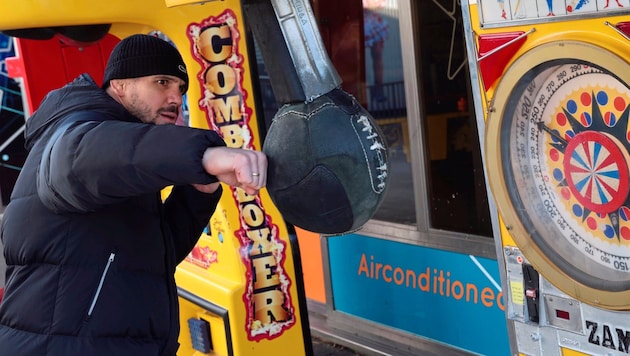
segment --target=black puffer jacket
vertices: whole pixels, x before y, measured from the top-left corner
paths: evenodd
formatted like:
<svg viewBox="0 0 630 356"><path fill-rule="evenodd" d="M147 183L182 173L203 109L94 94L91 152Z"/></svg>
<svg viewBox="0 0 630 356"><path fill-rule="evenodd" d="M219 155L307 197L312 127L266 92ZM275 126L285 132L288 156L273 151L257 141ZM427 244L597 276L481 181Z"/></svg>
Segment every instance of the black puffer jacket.
<svg viewBox="0 0 630 356"><path fill-rule="evenodd" d="M176 353L179 328L177 298L174 276L176 266L194 246L217 204L222 189L211 195L197 192L190 183L206 184L218 181L203 170L201 163L202 154L207 147L225 145L215 132L171 125L159 126L141 123L95 84L86 74L68 85L48 95L38 110L27 122L26 137L29 154L3 218L1 234L7 266L6 291L0 307L0 355L91 355L121 356L126 355L172 355ZM166 202L161 202L159 191L170 184L175 186Z"/></svg>

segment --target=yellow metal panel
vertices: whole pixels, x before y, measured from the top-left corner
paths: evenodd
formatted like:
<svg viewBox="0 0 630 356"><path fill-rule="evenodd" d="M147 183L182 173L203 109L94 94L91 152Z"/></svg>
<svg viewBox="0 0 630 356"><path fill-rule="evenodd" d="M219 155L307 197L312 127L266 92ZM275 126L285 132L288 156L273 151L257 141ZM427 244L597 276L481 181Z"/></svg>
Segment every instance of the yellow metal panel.
<svg viewBox="0 0 630 356"><path fill-rule="evenodd" d="M569 349L563 348L561 348L561 355L564 356L589 356L589 354Z"/></svg>
<svg viewBox="0 0 630 356"><path fill-rule="evenodd" d="M628 305L627 301L628 291L604 291L584 285L567 276L532 240L530 234L520 222L508 196L512 193L505 185L497 183L503 181L505 175L501 168L508 163L501 161L501 153L507 148L498 140L499 130L511 91L524 76L526 72L542 63L567 58L576 58L602 66L616 75L627 78L627 62L622 54L627 49L628 43L627 39L620 35L609 25L629 20L627 15L600 17L581 17L576 23L580 26L568 26L566 21L532 24L520 24L516 22L511 26L490 28L482 27L479 21L477 7L471 6L472 27L477 36L502 33L528 33L523 44L510 59L500 78L493 86L485 90L486 100L482 103L487 105L485 111L486 126L485 130L488 180L501 215L501 241L504 246L518 246L527 258L539 272L566 293L582 301L607 308L626 309Z"/></svg>
<svg viewBox="0 0 630 356"><path fill-rule="evenodd" d="M219 1L217 0L165 0L165 3L167 7L172 7L184 5L198 4L202 4L208 2L215 1Z"/></svg>
<svg viewBox="0 0 630 356"><path fill-rule="evenodd" d="M581 283L585 278L574 278L579 273L590 273L611 260L604 253L592 259L590 265L586 264L592 251L582 245L574 251L538 242L559 241L549 230L538 229L546 220L533 221L538 217L546 217L544 210L541 214L518 200L535 199L526 196L530 177L526 175L511 177L510 167L524 167L526 163L507 161L516 157L525 161L541 153L529 151L520 156L498 154L509 148L517 151L525 140L514 139L510 142L505 137L524 137L531 131L535 137L537 127L524 125L523 133L509 130L518 126L502 125L519 116L522 124L528 119L548 130L556 129L546 124L556 118L554 110L545 111L539 108L547 103L551 106L562 107L552 95L559 93L566 96L601 85L612 98L618 91L613 83L617 80L626 85L629 81L627 56L628 40L620 24L630 20L627 10L607 11L608 6L597 7L599 14L577 12L562 14L566 20L553 16L540 15L538 19L512 21L508 19L490 24L480 22L477 0L469 0L473 37L476 42L484 35L500 35L504 38L526 34L520 43L506 50L510 46L490 48L484 42L484 50L490 52L480 63L505 64L497 53L505 54L510 59L504 67L500 66L500 77L492 85L484 86L482 75L478 83L482 98L483 114L486 121L485 133L486 157L488 181L500 212L500 245L506 249L508 280L503 283L504 289L510 290L508 303L516 312L506 316L517 324L528 323L526 328L516 328L516 345L522 352L574 356L613 353L616 341L623 346L623 331L626 327L629 290L624 286L618 289L614 283L620 274L608 273L594 283ZM535 70L552 68L557 63L567 66L574 63L584 64L586 68L595 67L616 80L576 81L568 85L566 77L559 69L547 79ZM545 283L528 283L530 277L536 282L538 275L519 274L518 258L524 258L539 272ZM537 325L526 316L536 315L536 298L541 311L546 313L548 322ZM561 214L547 207L548 222L557 223L558 230L563 230ZM603 323L609 340L602 343L597 333L598 320L605 320L615 327ZM586 221L588 213L574 219L578 228L570 227L575 236L564 233L567 238L580 239L579 220ZM524 254L509 261L512 247L516 247ZM570 77L579 77L581 65L571 69ZM613 243L597 246L604 251L614 251ZM568 265L580 266L581 270L565 273ZM557 307L561 298L571 308L565 310ZM621 147L623 162L627 161L627 149ZM614 328L620 333L618 341L610 331ZM627 265L622 261L618 270L627 271ZM526 90L531 90L532 96L517 95ZM626 138L624 125L620 130L622 140ZM497 2L487 1L484 5L499 6ZM536 98L530 107L525 99ZM558 210L570 211L567 203ZM541 339L533 331L536 327L540 330ZM588 352L601 346L603 351ZM559 195L551 188L547 194ZM607 129L596 128L606 135ZM530 113L543 113L543 118ZM576 128L571 135L580 135ZM558 137L563 137L563 131L559 130ZM570 208L580 209L577 203ZM563 345L577 348L582 351L574 350ZM616 224L616 215L610 220ZM570 337L567 331L576 333ZM520 197L513 192L523 193ZM544 238L535 240L532 236Z"/></svg>
<svg viewBox="0 0 630 356"><path fill-rule="evenodd" d="M176 270L177 286L199 299L228 312L220 317L182 298L182 326L180 355L197 354L192 349L187 323L188 317L200 318L210 322L216 355L228 353L228 333L234 355L304 354L305 346L297 287L292 247L284 221L265 190L256 196L249 196L241 190L224 186L224 192L218 207L209 224L208 234L204 234L193 252ZM106 1L76 0L44 1L38 0L0 1L0 31L26 28L66 26L93 24L112 24L110 33L120 38L136 33L146 33L156 30L168 37L181 52L188 69L190 84L187 96L190 113L190 125L204 129L211 128L221 133L229 147L259 150L262 146L258 129L248 49L245 39L246 31L240 1L234 0L204 2L180 0L110 0Z"/></svg>

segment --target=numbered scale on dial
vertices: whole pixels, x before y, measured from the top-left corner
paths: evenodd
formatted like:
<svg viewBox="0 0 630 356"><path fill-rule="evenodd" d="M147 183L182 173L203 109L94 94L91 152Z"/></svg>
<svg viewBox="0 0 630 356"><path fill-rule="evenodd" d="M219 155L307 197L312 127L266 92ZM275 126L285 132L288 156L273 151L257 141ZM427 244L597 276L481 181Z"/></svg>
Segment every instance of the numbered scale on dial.
<svg viewBox="0 0 630 356"><path fill-rule="evenodd" d="M499 85L494 106L497 112L488 119L487 149L489 178L501 214L510 233L525 255L545 277L566 293L588 303L618 309L627 309L630 304L630 142L630 89L626 80L617 73L630 71L630 66L608 52L593 46L573 43L563 43L564 52L552 51L553 45L544 46L514 67L515 77ZM576 56L569 56L566 50L576 50ZM570 58L557 58L559 52Z"/></svg>

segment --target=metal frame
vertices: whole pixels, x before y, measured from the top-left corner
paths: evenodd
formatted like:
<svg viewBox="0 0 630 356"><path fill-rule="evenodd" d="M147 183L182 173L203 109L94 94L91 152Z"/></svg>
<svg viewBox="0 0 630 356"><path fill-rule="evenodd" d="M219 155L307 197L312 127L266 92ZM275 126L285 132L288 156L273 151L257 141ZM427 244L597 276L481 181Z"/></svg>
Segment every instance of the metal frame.
<svg viewBox="0 0 630 356"><path fill-rule="evenodd" d="M412 0L399 0L399 14L400 40L404 48L413 48L414 50L406 51L403 55L403 70L407 111L412 173L414 184L413 188L416 212L416 225L407 225L375 220L369 221L358 233L364 235L410 244L469 254L493 259L497 258L497 252L492 238L431 228L429 215L427 171L424 158L426 154L424 142L425 133L422 123L425 118L420 105L422 99L418 82L419 74L418 65L421 61L418 49L420 45L418 38L415 36L418 20L415 16L418 4ZM477 123L482 133L483 121ZM489 198L491 214L494 209ZM495 231L494 236L499 236Z"/></svg>
<svg viewBox="0 0 630 356"><path fill-rule="evenodd" d="M400 40L404 48L414 48L403 54L403 65L409 134L414 195L417 225L405 225L383 221L371 220L357 234L414 245L468 254L494 259L501 258L500 239L496 244L493 238L434 229L430 228L428 196L427 191L428 186L425 160L424 129L422 125L424 115L421 109L421 94L419 84L419 40L415 35L418 21L416 17L418 4L415 0L399 0L399 12ZM386 326L335 311L328 255L328 238L321 238L321 245L326 295L326 305L309 300L309 312L313 334L332 339L339 343L361 351L369 355L375 354L382 355L471 355L470 352L415 335L393 329ZM499 231L498 218L491 196L489 196L490 209L494 236L500 236ZM480 132L483 132L483 115L477 122ZM483 148L483 136L480 135L481 144ZM478 90L472 95L479 96ZM468 58L472 57L468 50ZM510 330L511 343L513 338ZM505 278L502 272L501 279Z"/></svg>
<svg viewBox="0 0 630 356"><path fill-rule="evenodd" d="M481 59L477 57L475 34L472 29L470 21L470 10L468 1L462 1L462 6L464 33L466 41L467 58L476 60L469 60L470 74L471 83L479 83L479 70L478 63ZM486 178L486 188L488 196L496 256L498 262L501 285L503 286L507 285L507 274L504 268L505 264L501 240L501 236L498 212L493 195L490 188L486 173L484 175ZM479 105L475 105L475 114L479 131L479 136L484 172L487 172L486 158L484 149L485 145L485 128L484 109ZM506 310L506 316L509 340L511 350L516 350L516 334L514 322L507 317L507 307ZM478 84L472 86L474 102L479 103L483 102L485 97Z"/></svg>

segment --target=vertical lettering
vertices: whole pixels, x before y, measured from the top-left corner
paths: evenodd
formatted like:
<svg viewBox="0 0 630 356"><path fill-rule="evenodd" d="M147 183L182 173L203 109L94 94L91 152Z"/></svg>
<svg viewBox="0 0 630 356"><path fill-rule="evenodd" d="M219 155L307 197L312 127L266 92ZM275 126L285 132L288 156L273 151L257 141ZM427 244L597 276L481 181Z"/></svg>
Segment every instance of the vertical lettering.
<svg viewBox="0 0 630 356"><path fill-rule="evenodd" d="M613 339L611 331L609 326L605 324L603 324L602 336L603 336L601 345L606 348L615 349L614 339Z"/></svg>
<svg viewBox="0 0 630 356"><path fill-rule="evenodd" d="M392 269L391 265L386 265L383 269L383 280L384 280L389 283L392 281L392 278L388 276L386 271L392 271Z"/></svg>
<svg viewBox="0 0 630 356"><path fill-rule="evenodd" d="M473 303L477 304L478 300L478 291L477 286L471 283L467 283L466 286L466 301L469 302L471 301L471 296L472 294Z"/></svg>
<svg viewBox="0 0 630 356"><path fill-rule="evenodd" d="M242 206L242 210L243 218L248 226L252 228L256 228L262 226L266 222L265 218L264 213L259 205L255 203L247 203Z"/></svg>
<svg viewBox="0 0 630 356"><path fill-rule="evenodd" d="M398 267L394 269L394 280L395 284L400 285L402 285L404 282L404 273L402 269Z"/></svg>
<svg viewBox="0 0 630 356"><path fill-rule="evenodd" d="M407 270L406 283L406 285L407 287L416 288L416 275L414 271L412 270Z"/></svg>
<svg viewBox="0 0 630 356"><path fill-rule="evenodd" d="M226 142L226 146L235 148L239 148L243 146L244 141L243 137L241 133L241 126L236 124L231 125L225 125L220 127L220 132L223 137L224 141Z"/></svg>
<svg viewBox="0 0 630 356"><path fill-rule="evenodd" d="M618 339L618 351L624 352L625 353L629 353L630 339L630 332L622 330L623 329L616 328L616 331Z"/></svg>
<svg viewBox="0 0 630 356"><path fill-rule="evenodd" d="M481 294L481 301L483 305L487 307L491 307L493 305L495 294L494 296L494 291L491 287L486 287L482 289Z"/></svg>
<svg viewBox="0 0 630 356"><path fill-rule="evenodd" d="M445 293L444 292L444 283L445 279L444 277L444 273L441 269L438 277L439 285L439 293L442 297Z"/></svg>
<svg viewBox="0 0 630 356"><path fill-rule="evenodd" d="M252 259L254 282L254 289L256 290L265 289L271 287L275 287L279 285L279 277L276 272L277 267L275 258L269 253L258 255Z"/></svg>
<svg viewBox="0 0 630 356"><path fill-rule="evenodd" d="M358 272L359 277L362 273L365 273L365 276L369 278L370 276L368 268L365 254L363 253L361 256Z"/></svg>
<svg viewBox="0 0 630 356"><path fill-rule="evenodd" d="M270 290L267 291L256 293L254 300L255 317L263 323L263 325L267 324L271 324L275 322L287 321L290 315L283 306L284 300L284 296L282 292L278 290Z"/></svg>
<svg viewBox="0 0 630 356"><path fill-rule="evenodd" d="M461 300L463 298L464 292L464 288L463 284L459 281L454 281L452 284L452 293L453 297L457 300Z"/></svg>
<svg viewBox="0 0 630 356"><path fill-rule="evenodd" d="M231 66L223 64L219 64L211 67L205 72L205 83L209 90L210 90L217 95L229 95L236 88L237 82L237 75Z"/></svg>
<svg viewBox="0 0 630 356"><path fill-rule="evenodd" d="M450 272L447 272L446 287L446 295L447 297L450 296L450 287L451 283L450 278Z"/></svg>
<svg viewBox="0 0 630 356"><path fill-rule="evenodd" d="M500 291L497 295L496 301L498 306L500 310L505 311L505 306L503 296L503 291Z"/></svg>
<svg viewBox="0 0 630 356"><path fill-rule="evenodd" d="M272 250L273 246L271 239L271 233L270 228L266 227L261 229L247 231L247 236L250 241L250 256L255 256Z"/></svg>
<svg viewBox="0 0 630 356"><path fill-rule="evenodd" d="M372 256L370 256L370 278L375 278L374 264L373 259L374 261L374 257Z"/></svg>
<svg viewBox="0 0 630 356"><path fill-rule="evenodd" d="M379 274L381 269L383 265L381 263L377 263L376 266L375 274L374 274L376 279L378 280L379 278Z"/></svg>
<svg viewBox="0 0 630 356"><path fill-rule="evenodd" d="M234 233L241 245L241 259L248 269L248 285L244 290L243 299L247 313L246 324L250 341L277 337L295 324L290 292L291 280L282 265L286 259L286 244L278 235L278 228L271 223L271 219L266 213L257 195L249 195L240 189L231 188L235 200L239 209L239 228ZM205 111L209 127L217 130L228 147L254 149L249 121L251 110L247 105L242 73L244 60L238 49L241 38L235 13L227 8L220 16L207 18L199 24L189 24L187 31L192 44L195 58L202 67L197 76L203 96L198 105Z"/></svg>
<svg viewBox="0 0 630 356"><path fill-rule="evenodd" d="M591 330L588 338L588 342L595 345L600 345L599 336L595 335L598 328L598 323L586 320L586 326L587 330Z"/></svg>
<svg viewBox="0 0 630 356"><path fill-rule="evenodd" d="M224 124L228 124L233 122L242 120L242 114L240 110L241 101L239 96L231 96L220 98L210 100L210 106L214 115L215 119L217 125L221 126Z"/></svg>
<svg viewBox="0 0 630 356"><path fill-rule="evenodd" d="M418 280L418 285L421 290L427 293L430 289L430 267L427 267L425 272L420 274Z"/></svg>
<svg viewBox="0 0 630 356"><path fill-rule="evenodd" d="M202 57L207 61L211 63L218 63L226 61L233 54L233 50L231 31L230 27L226 23L218 26L213 26L205 28L199 35L197 46Z"/></svg>
<svg viewBox="0 0 630 356"><path fill-rule="evenodd" d="M437 269L434 269L433 271L434 275L433 282L433 293L437 294L437 289L438 285L437 278Z"/></svg>

